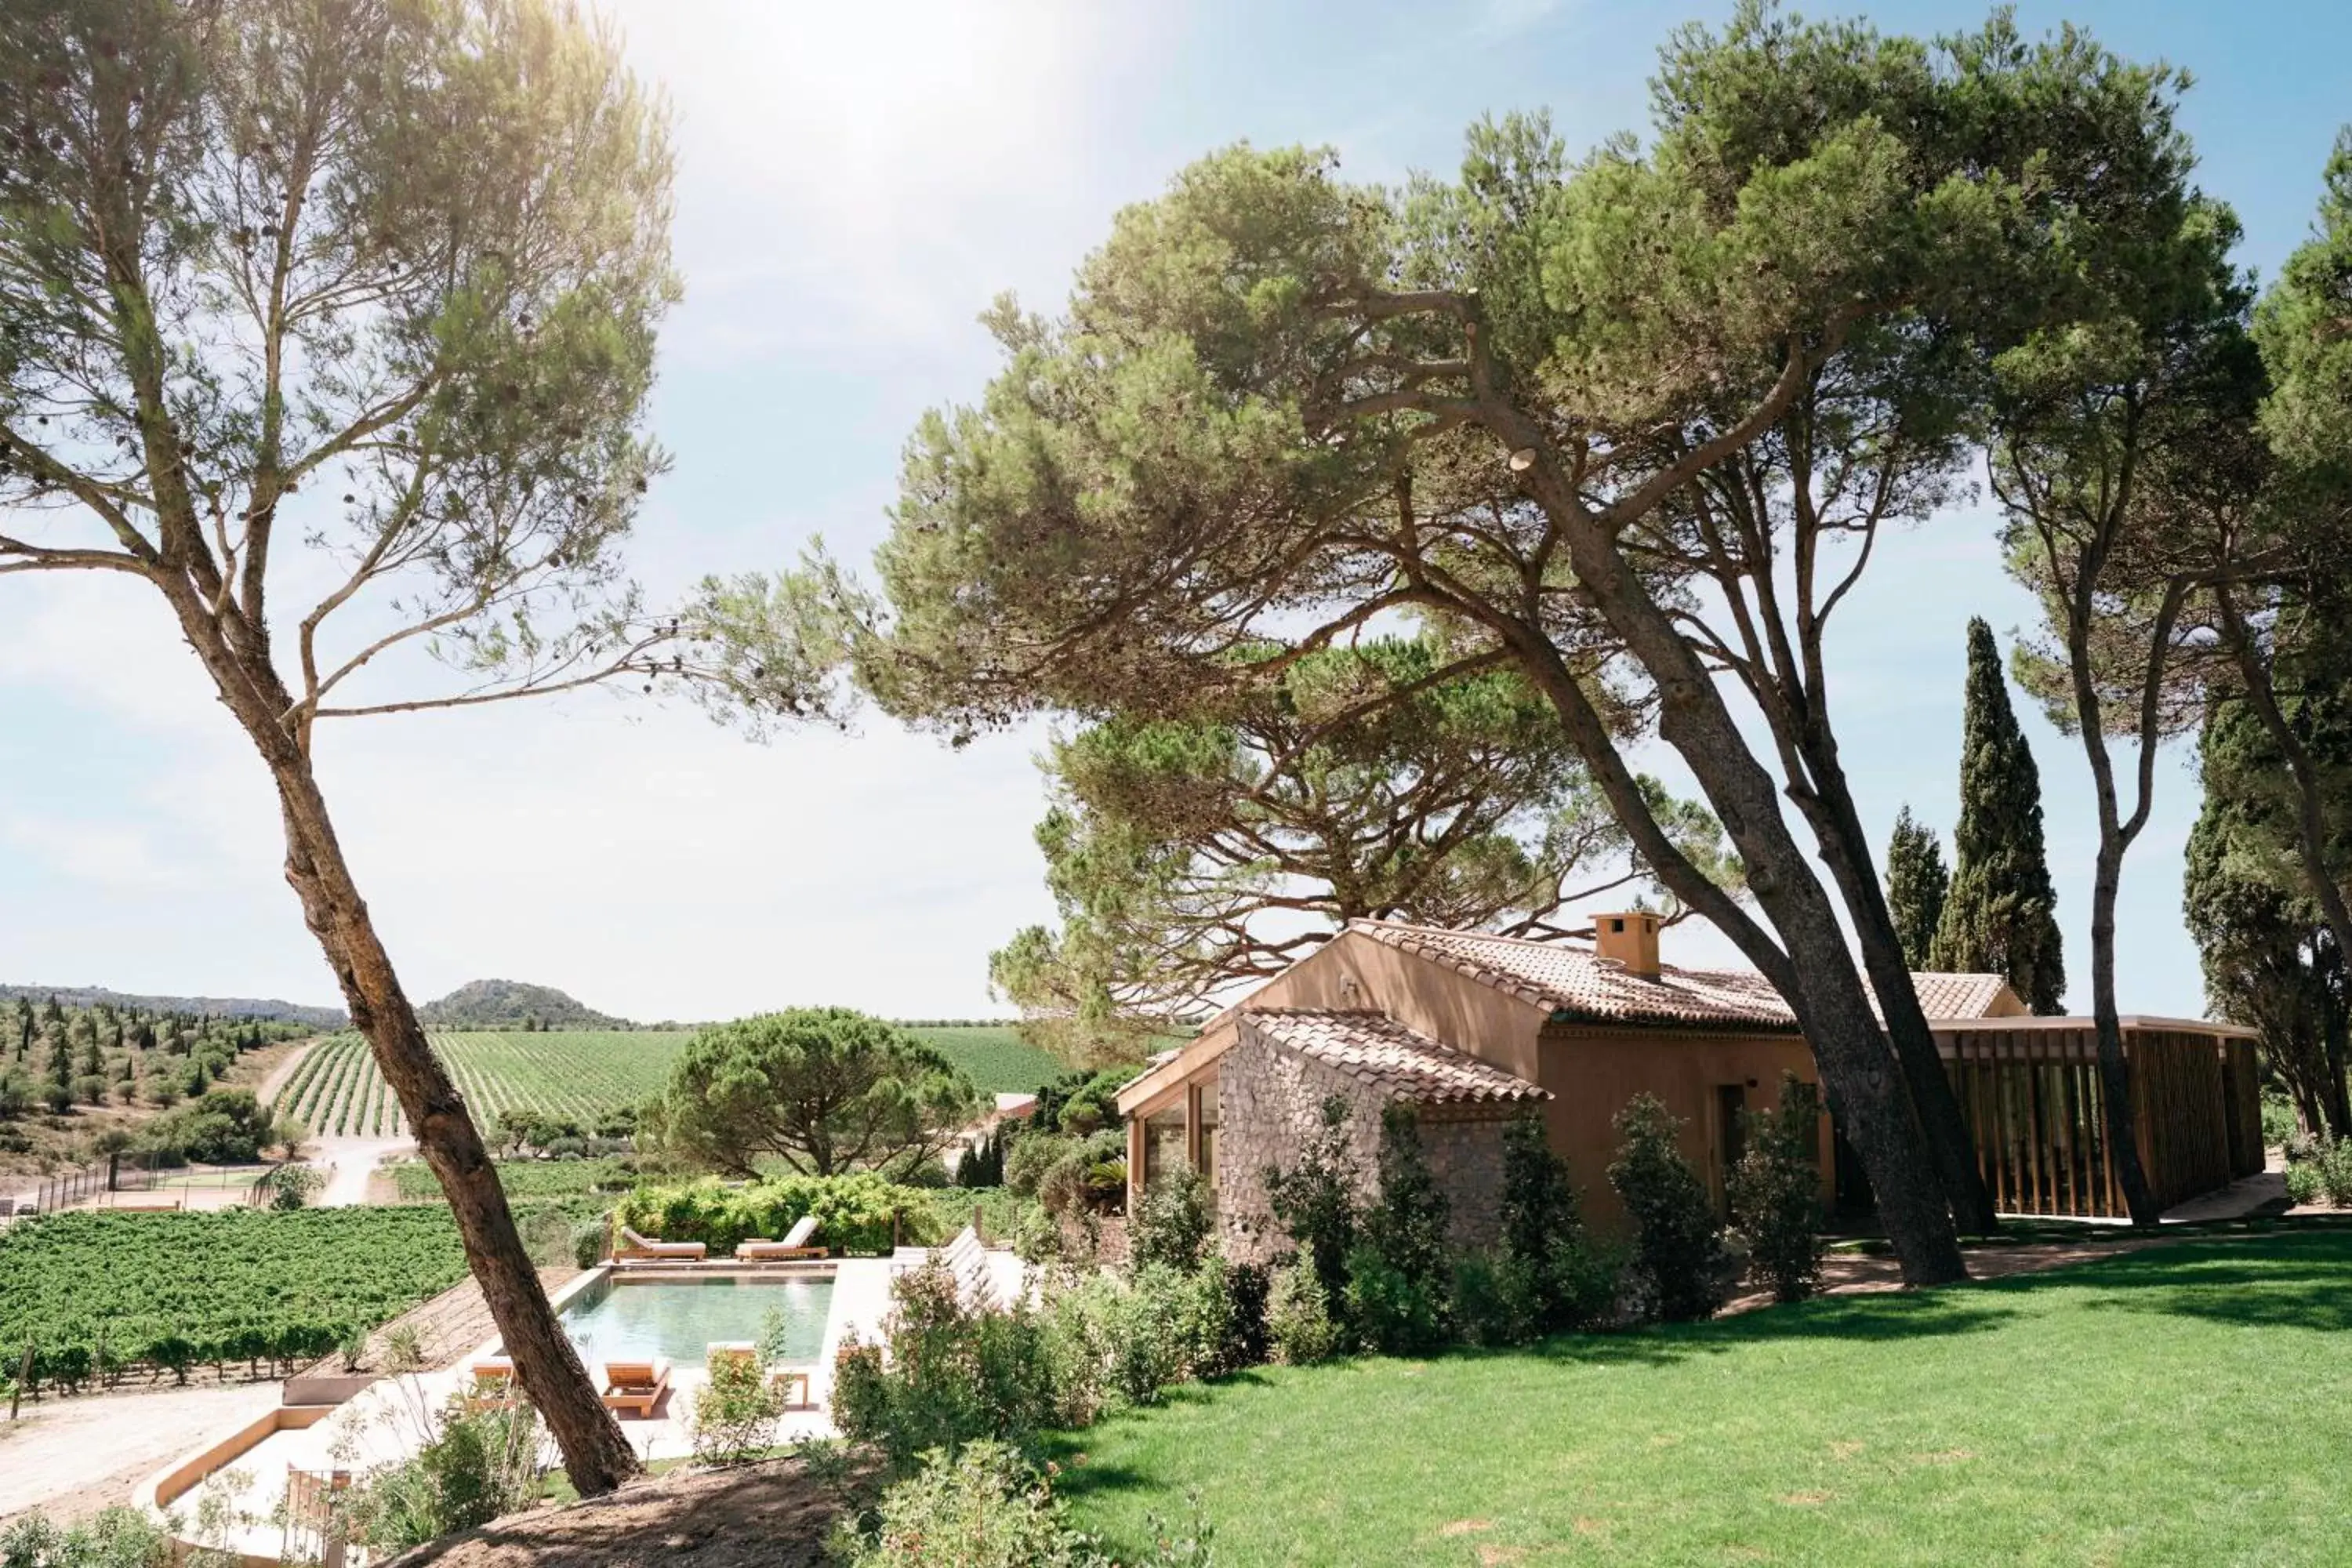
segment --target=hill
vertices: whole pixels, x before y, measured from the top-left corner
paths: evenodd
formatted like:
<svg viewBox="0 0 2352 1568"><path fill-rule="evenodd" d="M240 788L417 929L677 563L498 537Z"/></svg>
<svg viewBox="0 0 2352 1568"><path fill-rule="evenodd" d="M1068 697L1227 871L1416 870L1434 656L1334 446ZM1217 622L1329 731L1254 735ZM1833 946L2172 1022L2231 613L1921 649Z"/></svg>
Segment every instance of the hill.
<svg viewBox="0 0 2352 1568"><path fill-rule="evenodd" d="M299 1005L275 999L156 995L116 993L104 987L0 984L0 1002L25 998L42 1005L53 997L63 1007L108 1006L120 1013L289 1021L322 1030L339 1029L347 1026L347 1015L340 1008Z"/></svg>
<svg viewBox="0 0 2352 1568"><path fill-rule="evenodd" d="M508 980L488 979L470 982L418 1009L419 1019L427 1028L457 1030L519 1028L528 1026L551 1029L613 1029L628 1027L627 1021L598 1013L556 988Z"/></svg>

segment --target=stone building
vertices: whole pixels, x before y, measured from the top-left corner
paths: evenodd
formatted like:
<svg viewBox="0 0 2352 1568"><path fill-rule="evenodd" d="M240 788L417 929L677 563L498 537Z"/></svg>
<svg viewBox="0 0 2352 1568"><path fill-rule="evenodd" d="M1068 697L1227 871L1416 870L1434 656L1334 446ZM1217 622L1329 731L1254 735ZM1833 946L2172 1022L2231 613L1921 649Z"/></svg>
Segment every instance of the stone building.
<svg viewBox="0 0 2352 1568"><path fill-rule="evenodd" d="M1288 1167L1332 1095L1349 1105L1347 1125L1369 1190L1383 1106L1412 1103L1461 1242L1483 1243L1496 1228L1502 1130L1515 1115L1538 1114L1597 1224L1614 1225L1622 1214L1603 1176L1616 1142L1612 1121L1636 1093L1654 1093L1681 1122L1683 1151L1721 1205L1727 1174L1739 1155L1743 1111L1775 1104L1783 1072L1815 1082L1813 1056L1785 1001L1753 972L1684 969L1661 963L1658 916L1633 910L1598 916L1591 946L1360 920L1212 1021L1180 1050L1164 1054L1119 1092L1119 1110L1129 1118L1130 1198L1180 1163L1209 1176L1223 1238L1237 1257L1261 1256L1272 1246L1264 1173ZM2085 1019L2035 1018L1999 975L1922 973L1914 977L1998 1200L2011 1212L2105 1215L2115 1204ZM2145 1158L2174 1203L2261 1166L2250 1032L2182 1019L2126 1019ZM1825 1118L1819 1157L1825 1202L1866 1193Z"/></svg>

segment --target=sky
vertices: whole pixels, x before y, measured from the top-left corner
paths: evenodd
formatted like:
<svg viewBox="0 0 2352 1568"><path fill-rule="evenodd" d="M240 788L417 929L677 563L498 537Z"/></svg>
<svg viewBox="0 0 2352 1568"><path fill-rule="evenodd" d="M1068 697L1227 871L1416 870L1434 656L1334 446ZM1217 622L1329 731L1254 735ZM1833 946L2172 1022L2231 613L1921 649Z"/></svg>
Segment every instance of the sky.
<svg viewBox="0 0 2352 1568"><path fill-rule="evenodd" d="M1153 195L1187 161L1231 142L1330 144L1350 177L1382 181L1454 166L1464 127L1484 113L1545 108L1573 149L1643 124L1653 55L1676 20L1718 20L1725 5L1543 0L1408 4L962 0L832 7L754 0L617 0L602 6L636 73L664 87L676 118L676 252L687 295L667 324L650 423L676 462L650 496L631 559L656 595L712 572L788 566L813 538L859 562L886 531L901 445L923 409L975 396L996 357L975 317L1003 289L1049 310L1120 205ZM412 995L425 999L485 975L556 984L599 1009L643 1020L713 1018L788 1005L840 1004L908 1018L992 1015L985 956L1019 926L1051 917L1031 829L1042 808L1038 727L983 738L959 752L869 715L846 734L802 731L755 746L688 710L591 693L483 710L360 721L323 736L320 772L361 885ZM0 579L0 981L337 1001L278 868L282 849L267 776L142 587L47 574ZM2328 144L2352 106L2352 7L2281 0L2234 5L2139 3L2018 5L2030 33L2074 21L2127 56L2166 58L2195 74L2185 113L2207 186L2239 210L2245 263L2267 277L2305 232ZM1948 835L1956 808L1965 623L1982 614L2007 640L2032 606L2001 574L1987 513L1965 505L1887 542L1832 632L1833 696L1845 758L1875 842L1904 804ZM2118 980L2126 1012L2201 1014L2197 956L2179 919L2179 853L2197 805L2192 756L2162 759L2155 815L2126 868ZM2074 1006L2088 1006L2087 900L2095 834L2079 747L2025 710L2041 772ZM1980 23L1982 6L1909 0L1858 10L1888 30L1940 33ZM1686 926L1668 936L1669 962L1734 962L1722 939ZM1665 752L1644 762L1686 785Z"/></svg>

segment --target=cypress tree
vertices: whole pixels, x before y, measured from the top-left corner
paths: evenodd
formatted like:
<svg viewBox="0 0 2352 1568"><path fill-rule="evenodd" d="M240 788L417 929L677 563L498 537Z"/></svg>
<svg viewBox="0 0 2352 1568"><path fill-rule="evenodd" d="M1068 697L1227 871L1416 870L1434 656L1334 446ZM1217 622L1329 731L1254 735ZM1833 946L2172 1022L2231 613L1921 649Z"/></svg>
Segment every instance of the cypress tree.
<svg viewBox="0 0 2352 1568"><path fill-rule="evenodd" d="M1915 971L1930 968L1934 939L1946 904L1949 880L1937 836L1913 816L1906 804L1900 808L1888 850L1885 873L1890 910L1906 964Z"/></svg>
<svg viewBox="0 0 2352 1568"><path fill-rule="evenodd" d="M1970 621L1960 780L1961 805L1955 831L1955 866L1930 955L1937 970L2001 973L2036 1015L2057 1014L2065 981L2060 935L2054 918L2054 895L2046 861L2038 771L2011 707L1998 649L1990 626L1980 616Z"/></svg>

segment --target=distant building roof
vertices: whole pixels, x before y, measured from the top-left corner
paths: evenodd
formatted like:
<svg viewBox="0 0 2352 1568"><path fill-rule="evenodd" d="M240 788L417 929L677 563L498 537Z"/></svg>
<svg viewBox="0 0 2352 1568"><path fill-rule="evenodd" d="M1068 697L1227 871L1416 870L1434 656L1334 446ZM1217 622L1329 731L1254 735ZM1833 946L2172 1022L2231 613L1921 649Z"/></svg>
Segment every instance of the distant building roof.
<svg viewBox="0 0 2352 1568"><path fill-rule="evenodd" d="M1269 1009L1244 1011L1239 1026L1279 1048L1293 1050L1370 1085L1387 1098L1420 1103L1533 1100L1550 1098L1549 1092L1500 1068L1412 1030L1379 1012Z"/></svg>

